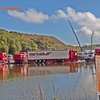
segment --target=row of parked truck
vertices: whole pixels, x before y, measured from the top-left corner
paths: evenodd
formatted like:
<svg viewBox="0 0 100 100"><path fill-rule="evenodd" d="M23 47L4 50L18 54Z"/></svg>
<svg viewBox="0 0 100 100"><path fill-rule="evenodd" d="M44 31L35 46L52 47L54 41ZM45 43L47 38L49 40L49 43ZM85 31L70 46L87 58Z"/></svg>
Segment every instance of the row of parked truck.
<svg viewBox="0 0 100 100"><path fill-rule="evenodd" d="M32 63L37 64L41 63L46 64L53 63L57 63L62 62L60 63L70 62L74 62L79 60L79 56L77 51L75 50L49 50L47 51L35 51L19 52L18 54L14 54L12 57L12 58L15 64L16 63ZM100 54L100 49L97 49L93 50L86 51L82 52L84 53L81 58L83 59L81 60L91 60L93 59L94 61L95 55L96 55ZM6 53L2 52L0 52L0 63L11 63L11 61L7 55Z"/></svg>
<svg viewBox="0 0 100 100"><path fill-rule="evenodd" d="M14 64L15 63L35 63L33 64L42 63L46 64L50 63L65 62L69 62L78 61L78 57L77 52L76 50L49 50L47 51L34 51L20 52L18 54L14 54L13 57ZM6 53L2 52L0 52L0 63L11 63L11 61L8 57Z"/></svg>
<svg viewBox="0 0 100 100"><path fill-rule="evenodd" d="M76 50L57 50L53 51L49 50L51 51L27 51L27 53L23 52L18 53L20 54L14 54L13 57L15 63L20 63L25 62L37 64L41 63L44 64L57 63L62 62L60 63L69 62L78 61L78 57L77 52Z"/></svg>

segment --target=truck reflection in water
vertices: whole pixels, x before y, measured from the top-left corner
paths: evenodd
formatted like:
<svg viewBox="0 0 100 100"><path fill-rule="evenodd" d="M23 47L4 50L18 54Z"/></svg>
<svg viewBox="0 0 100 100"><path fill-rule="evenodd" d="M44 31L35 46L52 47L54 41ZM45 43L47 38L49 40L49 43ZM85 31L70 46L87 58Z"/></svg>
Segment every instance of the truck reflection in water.
<svg viewBox="0 0 100 100"><path fill-rule="evenodd" d="M16 77L17 75L22 76L26 76L27 74L27 65L25 64L23 65L14 65L13 72L16 73Z"/></svg>
<svg viewBox="0 0 100 100"><path fill-rule="evenodd" d="M68 73L74 73L78 71L78 63L73 64L75 63L71 63L65 66L48 66L42 67L44 66L35 67L31 65L28 67L28 75L41 75L54 74Z"/></svg>
<svg viewBox="0 0 100 100"><path fill-rule="evenodd" d="M65 66L44 66L46 67L40 66L36 66L38 67L30 65L28 66L27 64L21 65L10 65L12 66L8 65L0 65L0 78L1 80L5 80L9 78L14 78L27 76L30 75L28 76L33 75L44 75L53 74L68 73L74 73L78 71L78 65L80 64L77 63L73 64L75 63L71 63Z"/></svg>
<svg viewBox="0 0 100 100"><path fill-rule="evenodd" d="M27 65L10 65L12 66L8 65L0 65L0 78L1 80L5 80L9 78L23 77L27 75Z"/></svg>
<svg viewBox="0 0 100 100"><path fill-rule="evenodd" d="M2 80L6 80L8 78L9 70L9 66L7 65L0 65L0 79Z"/></svg>

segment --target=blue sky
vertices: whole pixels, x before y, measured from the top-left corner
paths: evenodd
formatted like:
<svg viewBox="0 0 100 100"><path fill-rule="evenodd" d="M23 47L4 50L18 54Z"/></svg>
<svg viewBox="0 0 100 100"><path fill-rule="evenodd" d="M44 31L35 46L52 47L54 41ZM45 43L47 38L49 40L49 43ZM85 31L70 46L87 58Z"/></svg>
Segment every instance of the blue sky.
<svg viewBox="0 0 100 100"><path fill-rule="evenodd" d="M91 35L94 30L93 43L100 43L100 15L99 11L100 7L100 0L0 0L0 8L8 8L6 7L15 8L21 8L21 10L13 10L15 11L9 10L0 10L0 27L9 31L16 31L26 33L30 33L37 34L41 35L54 36L59 39L66 44L74 45L78 45L78 44L75 38L69 25L68 20L70 20L80 41L82 46L83 45L86 44L90 44L91 36Z"/></svg>

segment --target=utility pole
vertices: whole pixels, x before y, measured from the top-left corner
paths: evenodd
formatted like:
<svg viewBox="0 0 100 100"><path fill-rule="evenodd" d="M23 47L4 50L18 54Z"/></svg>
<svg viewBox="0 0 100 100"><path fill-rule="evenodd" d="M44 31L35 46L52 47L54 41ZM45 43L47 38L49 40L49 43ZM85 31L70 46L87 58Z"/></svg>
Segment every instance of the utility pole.
<svg viewBox="0 0 100 100"><path fill-rule="evenodd" d="M92 41L93 39L94 31L92 31L91 40L91 51L92 49Z"/></svg>
<svg viewBox="0 0 100 100"><path fill-rule="evenodd" d="M77 41L81 51L83 50L80 43L78 38L72 26L70 21L68 20L69 23L74 35Z"/></svg>

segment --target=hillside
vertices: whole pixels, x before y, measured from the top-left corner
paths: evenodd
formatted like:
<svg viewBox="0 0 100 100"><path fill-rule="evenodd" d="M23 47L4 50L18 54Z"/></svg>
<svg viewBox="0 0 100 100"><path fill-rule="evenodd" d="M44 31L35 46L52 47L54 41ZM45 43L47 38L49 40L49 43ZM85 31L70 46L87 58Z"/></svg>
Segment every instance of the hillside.
<svg viewBox="0 0 100 100"><path fill-rule="evenodd" d="M14 54L19 52L20 51L35 50L62 50L75 48L75 47L70 45L66 45L62 42L56 38L52 36L38 35L34 34L30 34L15 32L11 31L9 32L3 29L0 29L0 51L3 51L10 54Z"/></svg>

